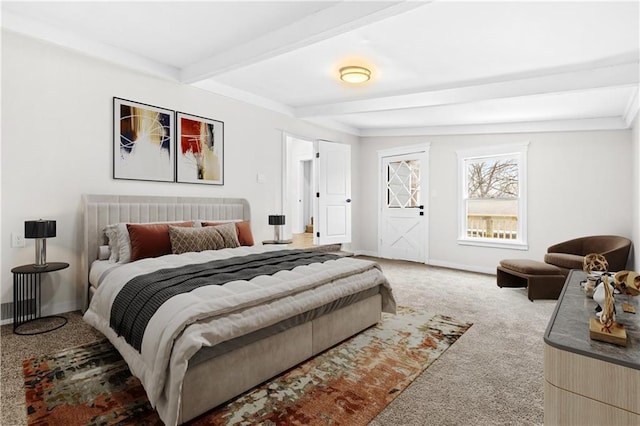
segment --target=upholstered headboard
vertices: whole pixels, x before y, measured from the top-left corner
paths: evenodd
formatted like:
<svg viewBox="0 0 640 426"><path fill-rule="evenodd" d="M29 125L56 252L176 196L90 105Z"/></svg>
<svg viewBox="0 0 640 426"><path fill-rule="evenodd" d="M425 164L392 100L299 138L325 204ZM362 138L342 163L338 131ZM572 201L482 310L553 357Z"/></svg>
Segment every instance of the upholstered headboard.
<svg viewBox="0 0 640 426"><path fill-rule="evenodd" d="M108 244L103 230L108 224L123 223L141 223L163 221L195 220L199 219L210 220L250 220L250 208L247 200L239 198L216 198L182 197L148 196L83 194L82 199L84 223L84 243L81 270L82 276L86 287L83 311L87 309L89 298L89 269L93 261L97 259L99 246Z"/></svg>

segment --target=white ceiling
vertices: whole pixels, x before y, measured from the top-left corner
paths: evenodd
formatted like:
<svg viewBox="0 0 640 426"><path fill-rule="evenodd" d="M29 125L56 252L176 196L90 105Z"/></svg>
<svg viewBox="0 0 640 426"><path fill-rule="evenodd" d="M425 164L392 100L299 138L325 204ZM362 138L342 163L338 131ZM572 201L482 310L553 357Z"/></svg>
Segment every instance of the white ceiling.
<svg viewBox="0 0 640 426"><path fill-rule="evenodd" d="M467 133L629 128L638 110L640 10L638 1L570 2L399 1L109 2L2 2L2 27L151 74L198 87L360 135L462 134ZM338 80L338 68L350 64L364 65L373 70L370 83L351 87Z"/></svg>

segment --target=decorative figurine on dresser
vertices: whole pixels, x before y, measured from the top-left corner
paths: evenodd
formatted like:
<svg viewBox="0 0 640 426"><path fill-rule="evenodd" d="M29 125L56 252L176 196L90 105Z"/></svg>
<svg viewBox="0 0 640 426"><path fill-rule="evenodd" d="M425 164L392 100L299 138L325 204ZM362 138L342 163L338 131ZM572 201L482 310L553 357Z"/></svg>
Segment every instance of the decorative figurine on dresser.
<svg viewBox="0 0 640 426"><path fill-rule="evenodd" d="M42 274L67 268L70 264L62 262L46 262L46 239L56 237L56 222L52 220L43 220L25 221L25 239L36 239L35 250L35 263L14 267L11 271L13 275L13 333L21 335L30 335L39 334L55 330L65 325L67 321L66 317L55 315L41 316L41 301L42 297L41 280ZM55 320L53 324L43 329L39 328L23 330L36 321L47 320Z"/></svg>
<svg viewBox="0 0 640 426"><path fill-rule="evenodd" d="M630 301L630 297L636 296L640 294L640 274L637 272L624 270L617 272L614 276L614 285L619 292L627 296L627 300L621 304L624 312L636 314L635 308Z"/></svg>
<svg viewBox="0 0 640 426"><path fill-rule="evenodd" d="M596 312L596 318L590 318L589 326L591 339L611 343L622 346L627 346L627 335L623 324L616 322L616 312L614 292L625 294L628 298L640 294L640 277L638 273L631 271L619 271L614 274L608 271L608 265L603 256L596 254L589 254L585 257L583 269L587 276L587 280L585 284L585 290L588 296L594 281L596 285L592 294L593 300L597 303ZM622 303L622 310L627 313L635 313L635 309L628 300Z"/></svg>

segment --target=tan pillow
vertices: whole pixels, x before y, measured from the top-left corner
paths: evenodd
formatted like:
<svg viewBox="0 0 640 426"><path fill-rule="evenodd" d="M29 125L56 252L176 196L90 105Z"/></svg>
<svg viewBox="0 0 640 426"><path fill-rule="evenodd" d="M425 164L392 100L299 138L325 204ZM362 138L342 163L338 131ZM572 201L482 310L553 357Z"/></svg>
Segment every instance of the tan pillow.
<svg viewBox="0 0 640 426"><path fill-rule="evenodd" d="M189 228L183 228L170 226L169 231L172 253L179 254L189 252L198 252L206 250L216 250L224 248L232 248L240 246L239 245L234 224L228 224L231 226L217 227Z"/></svg>
<svg viewBox="0 0 640 426"><path fill-rule="evenodd" d="M254 246L254 240L252 234L250 221L238 221L234 223L236 227L238 240L241 246ZM229 223L221 222L202 222L202 227L211 226L218 226Z"/></svg>
<svg viewBox="0 0 640 426"><path fill-rule="evenodd" d="M185 222L181 223L175 223L169 224L165 223L159 224L126 224L131 244L131 261L152 257L157 257L172 253L170 237L169 236L169 225L177 227L192 227L194 222Z"/></svg>

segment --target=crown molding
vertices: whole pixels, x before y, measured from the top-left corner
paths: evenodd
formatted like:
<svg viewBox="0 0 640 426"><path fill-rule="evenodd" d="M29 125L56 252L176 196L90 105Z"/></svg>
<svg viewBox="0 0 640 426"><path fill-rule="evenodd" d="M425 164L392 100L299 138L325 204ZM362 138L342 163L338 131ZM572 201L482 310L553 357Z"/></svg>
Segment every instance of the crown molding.
<svg viewBox="0 0 640 426"><path fill-rule="evenodd" d="M529 133L575 131L616 130L624 130L629 128L621 117L605 117L600 118L565 120L501 123L492 123L467 125L437 126L414 128L360 129L361 137L425 136L448 135L491 134L514 133Z"/></svg>
<svg viewBox="0 0 640 426"><path fill-rule="evenodd" d="M361 130L355 127L345 124L333 119L320 117L314 117L310 118L300 119L315 125L327 128L349 134L356 136L361 136Z"/></svg>

